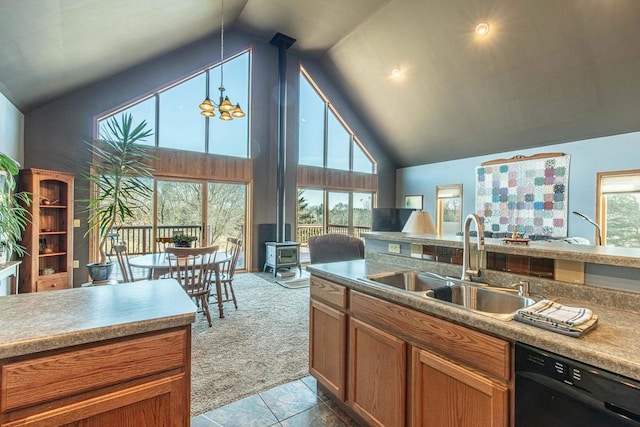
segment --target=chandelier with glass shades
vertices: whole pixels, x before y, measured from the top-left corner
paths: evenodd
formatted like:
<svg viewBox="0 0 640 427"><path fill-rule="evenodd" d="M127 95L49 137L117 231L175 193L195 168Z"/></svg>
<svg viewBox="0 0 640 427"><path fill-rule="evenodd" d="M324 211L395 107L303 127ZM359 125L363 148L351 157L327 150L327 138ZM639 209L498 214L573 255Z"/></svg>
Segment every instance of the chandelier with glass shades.
<svg viewBox="0 0 640 427"><path fill-rule="evenodd" d="M199 106L201 110L201 114L207 118L215 116L216 107L220 114L220 119L228 121L234 118L240 118L246 115L238 103L234 106L229 97L224 95L225 88L223 82L224 72L223 74L224 56L224 0L221 0L222 6L221 36L220 37L221 46L220 51L220 77L221 81L219 89L220 93L219 103L216 104L210 100L208 93L204 101Z"/></svg>

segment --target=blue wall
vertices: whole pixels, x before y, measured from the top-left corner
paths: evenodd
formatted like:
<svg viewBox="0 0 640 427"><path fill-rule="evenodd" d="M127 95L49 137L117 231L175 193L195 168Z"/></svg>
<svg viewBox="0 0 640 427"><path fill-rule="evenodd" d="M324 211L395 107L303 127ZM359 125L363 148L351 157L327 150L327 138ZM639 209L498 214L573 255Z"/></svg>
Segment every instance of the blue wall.
<svg viewBox="0 0 640 427"><path fill-rule="evenodd" d="M429 211L435 219L435 190L437 185L463 184L463 218L475 210L475 168L485 161L503 158L510 158L516 155L529 155L548 152L560 152L570 155L569 198L569 212L578 211L594 219L596 206L596 172L640 169L640 132L630 133L567 143L546 146L525 150L513 151L398 169L396 173L396 207L402 206L404 195L424 194L424 210ZM569 214L568 219L568 235L583 237L593 242L595 238L594 227L579 217Z"/></svg>

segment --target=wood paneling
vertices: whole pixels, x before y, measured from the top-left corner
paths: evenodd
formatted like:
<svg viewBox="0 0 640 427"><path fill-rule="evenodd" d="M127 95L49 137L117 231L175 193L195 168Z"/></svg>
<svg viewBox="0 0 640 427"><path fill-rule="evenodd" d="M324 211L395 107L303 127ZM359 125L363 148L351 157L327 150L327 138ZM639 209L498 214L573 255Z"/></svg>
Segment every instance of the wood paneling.
<svg viewBox="0 0 640 427"><path fill-rule="evenodd" d="M155 170L154 174L160 176L189 178L248 183L253 180L253 163L251 159L223 156L176 150L150 148L149 153L152 157L150 163Z"/></svg>
<svg viewBox="0 0 640 427"><path fill-rule="evenodd" d="M338 170L307 166L298 166L297 171L297 183L298 187L322 188L329 189L336 189L354 191L363 191L374 192L378 191L378 175L363 173Z"/></svg>

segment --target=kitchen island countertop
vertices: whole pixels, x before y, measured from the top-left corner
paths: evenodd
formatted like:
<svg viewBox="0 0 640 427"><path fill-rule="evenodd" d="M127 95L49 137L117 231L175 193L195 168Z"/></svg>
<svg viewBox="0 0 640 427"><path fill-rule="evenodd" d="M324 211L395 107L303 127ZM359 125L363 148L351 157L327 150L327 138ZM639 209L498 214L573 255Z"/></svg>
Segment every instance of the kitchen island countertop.
<svg viewBox="0 0 640 427"><path fill-rule="evenodd" d="M196 307L177 282L171 278L130 283L87 287L38 293L23 294L0 297L0 359L45 351L181 326L192 323L195 319Z"/></svg>

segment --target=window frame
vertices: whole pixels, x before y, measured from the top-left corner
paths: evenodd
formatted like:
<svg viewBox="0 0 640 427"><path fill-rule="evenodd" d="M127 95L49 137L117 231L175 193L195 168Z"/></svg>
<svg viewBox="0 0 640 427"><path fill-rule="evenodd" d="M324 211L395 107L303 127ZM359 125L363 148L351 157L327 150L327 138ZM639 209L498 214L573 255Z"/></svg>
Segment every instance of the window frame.
<svg viewBox="0 0 640 427"><path fill-rule="evenodd" d="M600 228L601 236L601 245L607 245L607 209L606 196L615 193L603 192L603 183L607 178L620 177L633 177L640 180L640 169L633 169L629 170L621 170L615 171L597 172L596 177L596 222ZM597 230L595 230L595 238L597 242ZM640 194L640 190L632 193Z"/></svg>

